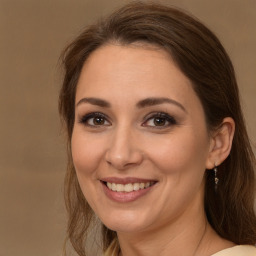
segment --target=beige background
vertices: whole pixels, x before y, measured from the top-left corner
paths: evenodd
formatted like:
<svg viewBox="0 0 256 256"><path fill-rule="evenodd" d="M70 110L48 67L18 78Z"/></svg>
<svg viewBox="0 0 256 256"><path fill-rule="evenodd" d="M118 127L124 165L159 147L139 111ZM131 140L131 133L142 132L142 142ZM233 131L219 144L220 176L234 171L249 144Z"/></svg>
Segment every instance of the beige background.
<svg viewBox="0 0 256 256"><path fill-rule="evenodd" d="M57 110L57 98L59 87L59 75L57 67L57 61L61 50L83 27L98 16L110 12L113 8L129 1L99 0L0 0L0 140L1 144L0 153L0 256L44 256L61 255L63 242L65 234L65 211L62 198L65 167L65 143L62 137ZM177 5L191 12L205 22L219 37L230 55L236 69L250 135L255 144L256 138L256 120L255 116L256 104L255 98L256 94L256 0L169 0L161 2Z"/></svg>

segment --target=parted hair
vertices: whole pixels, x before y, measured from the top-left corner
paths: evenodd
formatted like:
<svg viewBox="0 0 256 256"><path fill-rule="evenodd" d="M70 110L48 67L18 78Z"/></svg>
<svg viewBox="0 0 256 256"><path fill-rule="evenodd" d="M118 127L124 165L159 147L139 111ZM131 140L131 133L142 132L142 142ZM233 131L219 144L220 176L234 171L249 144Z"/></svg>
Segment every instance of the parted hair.
<svg viewBox="0 0 256 256"><path fill-rule="evenodd" d="M212 170L205 170L205 210L209 223L220 236L237 244L256 244L256 219L254 210L255 178L255 158L249 140L240 104L238 87L233 66L228 55L217 37L204 25L195 18L176 8L155 3L148 3L137 1L125 5L108 16L85 28L81 34L62 52L61 61L64 72L64 76L59 98L59 111L67 132L68 165L65 181L65 200L68 213L68 221L67 238L79 256L86 256L86 250L85 245L88 238L88 230L95 220L95 215L82 193L79 186L73 163L70 144L74 122L75 110L75 97L77 84L83 65L91 53L106 44L117 43L123 45L127 45L137 42L143 42L157 46L169 53L171 57L186 77L190 79L194 90L198 96L204 109L208 130L212 131L218 128L225 117L231 117L235 121L236 127L232 148L229 156L218 168L219 185L216 193L214 189L214 175ZM107 249L113 241L117 241L116 232L109 229L102 224L101 239L103 251Z"/></svg>

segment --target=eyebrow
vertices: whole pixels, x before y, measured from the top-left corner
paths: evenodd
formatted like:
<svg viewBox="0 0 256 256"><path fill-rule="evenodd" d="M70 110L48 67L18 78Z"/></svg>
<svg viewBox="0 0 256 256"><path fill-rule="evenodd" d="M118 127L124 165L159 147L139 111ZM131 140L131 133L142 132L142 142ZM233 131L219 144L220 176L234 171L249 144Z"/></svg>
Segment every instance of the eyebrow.
<svg viewBox="0 0 256 256"><path fill-rule="evenodd" d="M141 100L136 105L137 108L143 108L158 105L166 103L171 104L173 104L177 106L185 112L187 112L184 106L180 103L172 99L163 97L157 98L159 97L152 97ZM83 103L87 103L101 107L108 108L112 107L110 106L112 105L108 102L102 99L98 98L83 98L75 105L77 106Z"/></svg>
<svg viewBox="0 0 256 256"><path fill-rule="evenodd" d="M163 97L159 98L151 97L152 98L147 98L138 102L136 105L138 108L142 108L152 106L158 105L166 103L173 104L177 106L185 112L187 112L184 106L180 103L172 99Z"/></svg>
<svg viewBox="0 0 256 256"><path fill-rule="evenodd" d="M98 106L108 108L112 107L110 106L112 105L108 102L104 100L97 98L83 98L75 105L77 106L83 103L87 103Z"/></svg>

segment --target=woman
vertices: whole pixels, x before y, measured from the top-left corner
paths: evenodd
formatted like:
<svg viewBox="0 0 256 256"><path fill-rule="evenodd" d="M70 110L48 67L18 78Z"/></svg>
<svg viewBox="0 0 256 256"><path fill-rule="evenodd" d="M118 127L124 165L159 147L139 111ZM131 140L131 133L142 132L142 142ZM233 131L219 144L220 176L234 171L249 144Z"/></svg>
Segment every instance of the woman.
<svg viewBox="0 0 256 256"><path fill-rule="evenodd" d="M158 255L187 256L256 255L256 220L253 208L254 184L254 156L250 146L241 110L234 70L229 58L219 41L207 28L195 19L176 9L161 5L137 2L128 4L105 19L87 28L63 53L63 64L66 71L60 95L60 113L66 125L68 137L69 162L66 178L66 203L69 215L68 237L79 256L87 255L84 248L87 240L89 228L95 225L96 215L102 223L102 241L104 255Z"/></svg>

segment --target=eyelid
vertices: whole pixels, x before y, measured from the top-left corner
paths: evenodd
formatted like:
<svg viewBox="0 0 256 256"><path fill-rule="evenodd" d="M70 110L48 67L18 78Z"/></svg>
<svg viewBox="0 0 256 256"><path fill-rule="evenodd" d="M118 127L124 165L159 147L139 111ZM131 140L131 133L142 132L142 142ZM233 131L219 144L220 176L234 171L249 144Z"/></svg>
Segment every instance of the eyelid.
<svg viewBox="0 0 256 256"><path fill-rule="evenodd" d="M108 116L100 112L91 112L89 113L84 115L80 118L79 118L78 122L82 124L87 126L92 127L98 128L103 126L107 126L111 125L111 121L110 123ZM92 119L93 118L97 118L95 117L100 117L102 118L110 124L105 125L107 124L99 125L92 125L88 124L88 120Z"/></svg>
<svg viewBox="0 0 256 256"><path fill-rule="evenodd" d="M171 115L164 112L152 112L150 113L144 117L142 125L144 127L148 127L156 129L162 129L167 128L176 124L177 124L176 119L172 116ZM78 119L78 122L84 125L95 128L99 128L104 126L108 126L112 125L112 124L109 117L101 112L91 112L84 115ZM167 123L168 124L160 125L152 125L146 124L151 120L155 118L164 118ZM89 124L88 120L99 117L104 119L104 123L102 124ZM107 125L106 123L107 121Z"/></svg>
<svg viewBox="0 0 256 256"><path fill-rule="evenodd" d="M148 122L152 119L157 118L162 118L166 119L167 123L168 122L170 123L167 125L162 126L158 126L154 125L156 126L148 125L149 126L148 127L152 128L163 129L171 126L177 124L177 123L176 119L172 116L164 112L154 112L152 113L151 113L145 117L143 122L142 126L147 126L146 124Z"/></svg>

